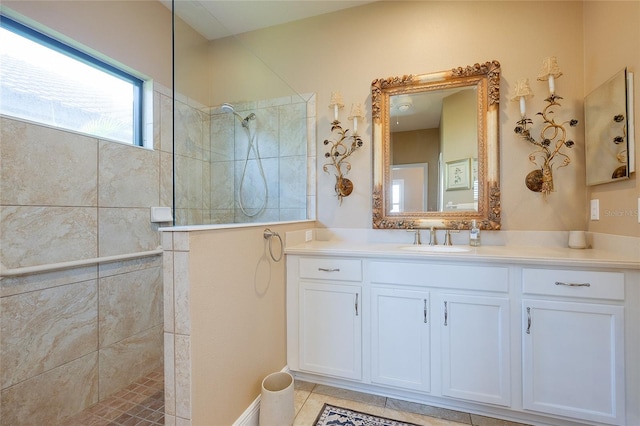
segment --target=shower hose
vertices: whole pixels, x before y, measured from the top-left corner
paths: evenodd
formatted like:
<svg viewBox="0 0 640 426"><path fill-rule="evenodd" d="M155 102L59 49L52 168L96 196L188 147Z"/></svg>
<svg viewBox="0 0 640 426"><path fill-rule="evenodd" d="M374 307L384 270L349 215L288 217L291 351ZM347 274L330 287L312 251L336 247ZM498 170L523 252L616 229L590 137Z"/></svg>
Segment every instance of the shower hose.
<svg viewBox="0 0 640 426"><path fill-rule="evenodd" d="M248 141L247 153L245 157L243 169L241 176L239 188L238 199L239 206L243 214L249 217L254 217L264 211L266 207L268 199L268 186L259 151L258 144L256 138L256 130L252 132L248 122L242 126L246 130ZM247 168L249 161L249 157L252 150L253 150L257 163L262 180L264 189L264 196L262 204L255 212L249 213L245 208L243 204L242 198L244 184L246 177Z"/></svg>

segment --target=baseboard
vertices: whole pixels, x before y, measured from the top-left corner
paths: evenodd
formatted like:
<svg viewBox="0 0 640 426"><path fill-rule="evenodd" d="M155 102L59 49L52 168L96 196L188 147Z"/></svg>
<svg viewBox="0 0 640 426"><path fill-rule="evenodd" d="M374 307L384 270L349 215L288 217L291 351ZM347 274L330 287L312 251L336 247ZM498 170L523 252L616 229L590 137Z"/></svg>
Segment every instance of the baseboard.
<svg viewBox="0 0 640 426"><path fill-rule="evenodd" d="M233 424L233 426L259 426L259 412L261 395L258 396L241 415ZM287 365L280 372L291 372Z"/></svg>
<svg viewBox="0 0 640 426"><path fill-rule="evenodd" d="M260 396L258 396L242 414L233 424L233 426L259 426L259 416Z"/></svg>

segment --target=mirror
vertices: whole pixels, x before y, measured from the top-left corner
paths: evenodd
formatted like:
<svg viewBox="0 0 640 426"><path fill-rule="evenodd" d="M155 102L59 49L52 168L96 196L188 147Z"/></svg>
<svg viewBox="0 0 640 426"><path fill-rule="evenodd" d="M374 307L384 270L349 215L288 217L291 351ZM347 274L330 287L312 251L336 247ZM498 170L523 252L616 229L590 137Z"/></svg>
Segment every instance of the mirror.
<svg viewBox="0 0 640 426"><path fill-rule="evenodd" d="M500 200L498 156L498 128L500 65L498 60L441 72L417 75L408 75L373 80L372 86L373 150L373 227L380 229L441 227L451 229L469 229L473 219L483 229L500 230Z"/></svg>
<svg viewBox="0 0 640 426"><path fill-rule="evenodd" d="M586 182L589 186L627 179L633 170L630 164L630 151L633 147L631 125L629 107L632 103L628 101L627 89L631 74L627 74L627 70L623 69L588 95L585 99L585 144L586 166Z"/></svg>

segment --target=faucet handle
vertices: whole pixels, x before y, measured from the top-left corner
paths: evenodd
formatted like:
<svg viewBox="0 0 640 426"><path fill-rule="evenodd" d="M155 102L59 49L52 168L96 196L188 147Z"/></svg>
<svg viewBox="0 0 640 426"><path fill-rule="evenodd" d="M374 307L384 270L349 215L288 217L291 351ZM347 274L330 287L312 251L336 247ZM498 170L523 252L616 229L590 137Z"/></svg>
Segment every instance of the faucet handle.
<svg viewBox="0 0 640 426"><path fill-rule="evenodd" d="M443 244L448 246L452 245L451 238L451 234L449 229L446 229L445 232L445 240Z"/></svg>
<svg viewBox="0 0 640 426"><path fill-rule="evenodd" d="M420 231L419 229L415 230L414 229L410 229L406 231L409 232L413 232L415 233L414 237L414 241L413 243L414 245L418 245L422 244L421 241Z"/></svg>

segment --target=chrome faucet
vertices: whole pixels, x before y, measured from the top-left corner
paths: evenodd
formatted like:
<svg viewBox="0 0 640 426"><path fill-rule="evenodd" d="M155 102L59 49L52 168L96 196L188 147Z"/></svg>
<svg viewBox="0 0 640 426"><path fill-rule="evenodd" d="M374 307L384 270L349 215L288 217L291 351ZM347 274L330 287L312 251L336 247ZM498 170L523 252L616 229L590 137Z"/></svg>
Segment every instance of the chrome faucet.
<svg viewBox="0 0 640 426"><path fill-rule="evenodd" d="M436 231L435 227L431 227L430 230L430 235L429 244L430 246L437 245Z"/></svg>
<svg viewBox="0 0 640 426"><path fill-rule="evenodd" d="M443 244L448 246L452 245L451 238L451 233L449 229L446 229L445 232L445 240Z"/></svg>
<svg viewBox="0 0 640 426"><path fill-rule="evenodd" d="M422 244L421 239L420 230L414 230L410 229L406 231L409 232L413 232L415 233L414 237L414 241L413 244L416 245L420 245Z"/></svg>

